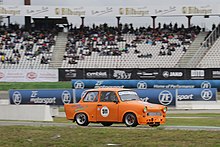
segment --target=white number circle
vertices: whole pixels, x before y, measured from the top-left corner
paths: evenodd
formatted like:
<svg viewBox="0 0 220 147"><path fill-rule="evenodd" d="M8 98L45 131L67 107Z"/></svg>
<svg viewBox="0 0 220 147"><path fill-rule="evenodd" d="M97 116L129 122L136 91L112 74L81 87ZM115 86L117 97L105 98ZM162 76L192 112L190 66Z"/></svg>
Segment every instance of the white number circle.
<svg viewBox="0 0 220 147"><path fill-rule="evenodd" d="M109 111L108 107L105 106L101 108L101 114L103 117L107 117L109 115Z"/></svg>

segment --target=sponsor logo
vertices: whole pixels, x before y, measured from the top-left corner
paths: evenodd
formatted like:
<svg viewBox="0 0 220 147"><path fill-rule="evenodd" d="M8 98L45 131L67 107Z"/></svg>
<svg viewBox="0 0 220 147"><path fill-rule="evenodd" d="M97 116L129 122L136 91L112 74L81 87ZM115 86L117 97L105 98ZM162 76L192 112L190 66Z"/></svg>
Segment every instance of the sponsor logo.
<svg viewBox="0 0 220 147"><path fill-rule="evenodd" d="M173 98L172 94L168 91L166 90L165 90L160 93L158 98L160 103L164 105L168 105L172 102Z"/></svg>
<svg viewBox="0 0 220 147"><path fill-rule="evenodd" d="M83 82L81 81L76 81L74 84L74 88L77 89L84 89L84 85L85 86Z"/></svg>
<svg viewBox="0 0 220 147"><path fill-rule="evenodd" d="M132 72L131 74L131 72L127 72L120 70L114 70L113 77L116 79L131 79Z"/></svg>
<svg viewBox="0 0 220 147"><path fill-rule="evenodd" d="M220 78L220 71L212 71L212 77L215 78Z"/></svg>
<svg viewBox="0 0 220 147"><path fill-rule="evenodd" d="M62 96L62 100L63 104L69 104L71 101L71 95L69 91L63 91Z"/></svg>
<svg viewBox="0 0 220 147"><path fill-rule="evenodd" d="M68 69L66 69L65 72L65 77L68 78L76 78L77 74L76 75L76 70Z"/></svg>
<svg viewBox="0 0 220 147"><path fill-rule="evenodd" d="M173 72L165 71L162 73L163 77L167 78L170 77L182 77L183 76L183 72Z"/></svg>
<svg viewBox="0 0 220 147"><path fill-rule="evenodd" d="M189 94L191 95L177 95L177 100L181 101L182 100L192 100L193 98L193 94Z"/></svg>
<svg viewBox="0 0 220 147"><path fill-rule="evenodd" d="M146 7L140 8L134 8L128 7L130 8L119 8L119 14L121 15L136 16L145 16L149 15L149 11Z"/></svg>
<svg viewBox="0 0 220 147"><path fill-rule="evenodd" d="M28 79L36 79L37 77L37 73L33 72L28 72L26 76Z"/></svg>
<svg viewBox="0 0 220 147"><path fill-rule="evenodd" d="M140 89L147 89L147 83L143 81L141 81L137 83L137 88Z"/></svg>
<svg viewBox="0 0 220 147"><path fill-rule="evenodd" d="M35 98L31 98L30 101L31 102L35 104L47 104L45 105L50 104L55 104L56 102L56 97L50 98L43 98L37 97Z"/></svg>
<svg viewBox="0 0 220 147"><path fill-rule="evenodd" d="M213 95L212 91L208 89L204 89L201 93L202 100L203 98L206 102L207 101L211 99Z"/></svg>
<svg viewBox="0 0 220 147"><path fill-rule="evenodd" d="M182 7L182 13L185 14L208 14L212 13L212 8L209 6L201 7L189 6L186 6Z"/></svg>
<svg viewBox="0 0 220 147"><path fill-rule="evenodd" d="M191 79L204 79L205 75L205 71L203 70L191 70Z"/></svg>
<svg viewBox="0 0 220 147"><path fill-rule="evenodd" d="M211 88L211 86L210 82L206 81L205 81L201 84L201 88Z"/></svg>
<svg viewBox="0 0 220 147"><path fill-rule="evenodd" d="M137 75L141 78L156 78L156 76L160 73L156 72L148 72L140 71L136 73L138 74Z"/></svg>
<svg viewBox="0 0 220 147"><path fill-rule="evenodd" d="M2 77L3 79L5 75L4 74L4 73L0 72L0 80Z"/></svg>
<svg viewBox="0 0 220 147"><path fill-rule="evenodd" d="M37 97L38 91L31 91L31 97Z"/></svg>
<svg viewBox="0 0 220 147"><path fill-rule="evenodd" d="M108 78L108 76L107 72L103 72L99 71L101 72L87 72L86 74L87 78Z"/></svg>
<svg viewBox="0 0 220 147"><path fill-rule="evenodd" d="M105 107L102 107L100 111L102 116L105 117L107 117L109 115L109 111L108 107L104 106Z"/></svg>
<svg viewBox="0 0 220 147"><path fill-rule="evenodd" d="M22 100L22 97L20 93L21 92L15 91L12 96L14 104L19 105L20 104Z"/></svg>

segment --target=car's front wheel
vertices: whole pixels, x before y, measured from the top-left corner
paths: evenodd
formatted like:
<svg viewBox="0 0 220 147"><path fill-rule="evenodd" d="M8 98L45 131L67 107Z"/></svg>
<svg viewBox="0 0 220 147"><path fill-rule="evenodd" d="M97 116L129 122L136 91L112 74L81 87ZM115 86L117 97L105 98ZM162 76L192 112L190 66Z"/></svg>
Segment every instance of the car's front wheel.
<svg viewBox="0 0 220 147"><path fill-rule="evenodd" d="M104 126L110 126L114 123L110 122L102 122L101 124Z"/></svg>
<svg viewBox="0 0 220 147"><path fill-rule="evenodd" d="M131 113L127 113L124 118L124 121L127 127L136 127L138 124L137 119L135 115L136 114Z"/></svg>
<svg viewBox="0 0 220 147"><path fill-rule="evenodd" d="M87 126L89 124L87 115L84 113L78 113L75 118L77 124L81 126Z"/></svg>

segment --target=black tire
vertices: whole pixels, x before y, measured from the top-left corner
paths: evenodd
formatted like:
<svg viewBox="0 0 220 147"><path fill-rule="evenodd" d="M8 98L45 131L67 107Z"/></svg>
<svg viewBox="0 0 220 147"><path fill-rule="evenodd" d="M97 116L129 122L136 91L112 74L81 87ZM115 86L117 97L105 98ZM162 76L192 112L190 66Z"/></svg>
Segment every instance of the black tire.
<svg viewBox="0 0 220 147"><path fill-rule="evenodd" d="M78 113L77 115L76 113L75 119L76 123L81 126L87 126L89 124L87 115L84 113Z"/></svg>
<svg viewBox="0 0 220 147"><path fill-rule="evenodd" d="M110 122L102 122L101 124L104 126L110 126L114 123Z"/></svg>
<svg viewBox="0 0 220 147"><path fill-rule="evenodd" d="M130 113L126 113L128 114L125 114L124 118L124 122L127 127L136 127L138 124L137 119L135 115L136 114Z"/></svg>

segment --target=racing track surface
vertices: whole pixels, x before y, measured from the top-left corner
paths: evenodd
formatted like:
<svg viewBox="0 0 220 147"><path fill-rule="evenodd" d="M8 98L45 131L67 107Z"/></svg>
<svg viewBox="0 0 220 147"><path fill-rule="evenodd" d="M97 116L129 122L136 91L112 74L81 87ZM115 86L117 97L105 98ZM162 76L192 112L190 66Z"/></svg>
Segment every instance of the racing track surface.
<svg viewBox="0 0 220 147"><path fill-rule="evenodd" d="M69 127L74 128L81 127L75 124L63 123L44 122L38 122L20 121L0 121L0 127L3 126L46 126L44 127L48 126L63 127ZM161 126L156 128L159 128L167 130L193 130L197 131L198 130L215 131L220 131L220 127L201 126L200 126ZM86 127L89 128L106 128L123 129L156 129L151 127L150 127L146 125L142 125L135 127L127 127L123 125L117 124L114 125L110 127L104 127L100 124L88 124L90 125Z"/></svg>

